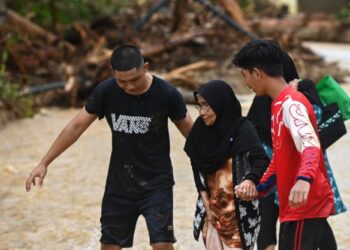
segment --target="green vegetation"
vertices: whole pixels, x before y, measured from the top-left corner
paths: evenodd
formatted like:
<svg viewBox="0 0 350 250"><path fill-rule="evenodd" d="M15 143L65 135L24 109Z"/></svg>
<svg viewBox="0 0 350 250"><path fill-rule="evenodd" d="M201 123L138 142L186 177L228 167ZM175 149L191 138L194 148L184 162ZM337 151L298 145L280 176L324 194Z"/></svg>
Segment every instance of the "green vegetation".
<svg viewBox="0 0 350 250"><path fill-rule="evenodd" d="M21 97L19 92L19 88L18 84L14 83L9 80L7 76L5 63L7 59L7 54L4 50L1 56L0 69L0 105L12 111L16 116L21 117L31 117L33 114L33 109L34 105L32 96Z"/></svg>
<svg viewBox="0 0 350 250"><path fill-rule="evenodd" d="M350 2L346 5L347 6L343 8L337 13L336 14L336 18L342 21L347 22L349 23L350 21Z"/></svg>
<svg viewBox="0 0 350 250"><path fill-rule="evenodd" d="M254 8L254 1L252 0L240 0L238 1L240 5L244 12L248 12L248 13L252 12L252 11Z"/></svg>
<svg viewBox="0 0 350 250"><path fill-rule="evenodd" d="M44 27L55 29L55 25L60 24L70 24L75 21L80 20L90 21L98 17L108 15L117 14L123 8L139 3L141 0L100 0L96 1L86 0L38 0L34 1L12 0L7 0L7 7L16 11L23 15L31 18L36 23Z"/></svg>
<svg viewBox="0 0 350 250"><path fill-rule="evenodd" d="M237 0L237 2L242 9L245 13L251 13L255 6L254 0ZM218 1L214 1L215 4L218 4Z"/></svg>
<svg viewBox="0 0 350 250"><path fill-rule="evenodd" d="M145 0L100 0L96 1L86 0L31 0L26 1L22 0L5 0L6 7L11 9L28 18L37 24L52 32L57 32L62 26L69 25L77 21L83 21L90 22L98 18L110 15L115 15L121 12L122 9L138 4L143 4L148 2ZM8 55L6 51L0 49L0 109L5 109L11 112L17 117L29 117L33 115L34 111L34 98L31 96L21 96L20 91L20 85L10 78L6 66L7 59ZM19 34L15 32L9 34L5 43L15 45L31 38L27 35L23 35Z"/></svg>

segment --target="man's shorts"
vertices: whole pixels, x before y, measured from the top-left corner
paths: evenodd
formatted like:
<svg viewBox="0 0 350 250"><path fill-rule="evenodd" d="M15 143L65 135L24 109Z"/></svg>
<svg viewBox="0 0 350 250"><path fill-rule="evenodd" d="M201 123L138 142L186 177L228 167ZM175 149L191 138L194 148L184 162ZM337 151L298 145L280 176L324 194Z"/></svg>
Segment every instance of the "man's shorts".
<svg viewBox="0 0 350 250"><path fill-rule="evenodd" d="M327 223L326 218L316 218L312 219L307 219L296 221L282 222L280 228L279 245L278 250L292 250L296 249L301 250L315 250L319 249L321 241L324 236L324 232L326 228Z"/></svg>
<svg viewBox="0 0 350 250"><path fill-rule="evenodd" d="M130 198L124 197L114 194L105 193L102 204L101 227L101 231L102 235L100 240L102 244L106 244L117 245L121 247L132 247L135 228L139 215L144 215L149 233L150 239L150 244L157 243L173 243L177 241L174 236L173 223L173 192L172 187L161 190L156 190L142 198Z"/></svg>

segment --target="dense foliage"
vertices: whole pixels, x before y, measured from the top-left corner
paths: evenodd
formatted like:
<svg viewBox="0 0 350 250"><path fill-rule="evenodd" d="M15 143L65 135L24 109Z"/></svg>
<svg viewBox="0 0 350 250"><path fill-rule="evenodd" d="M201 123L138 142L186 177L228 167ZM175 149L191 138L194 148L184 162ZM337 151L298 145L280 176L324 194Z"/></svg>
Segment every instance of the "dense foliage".
<svg viewBox="0 0 350 250"><path fill-rule="evenodd" d="M38 0L34 1L12 0L6 0L7 7L12 9L18 12L24 16L30 17L34 22L44 27L56 29L55 28L57 24L70 24L75 21L80 20L78 21L85 20L90 21L95 18L107 15L117 14L123 8L128 7L141 2L136 0L100 0L96 1L86 0Z"/></svg>

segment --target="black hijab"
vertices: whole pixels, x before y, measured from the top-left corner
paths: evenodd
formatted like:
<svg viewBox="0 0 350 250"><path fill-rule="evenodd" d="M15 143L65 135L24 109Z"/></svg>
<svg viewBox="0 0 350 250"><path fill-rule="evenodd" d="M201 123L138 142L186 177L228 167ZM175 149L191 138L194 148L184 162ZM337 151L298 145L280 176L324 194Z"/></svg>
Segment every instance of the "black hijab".
<svg viewBox="0 0 350 250"><path fill-rule="evenodd" d="M253 124L257 131L262 142L267 144L271 147L272 146L271 125L271 107L272 99L268 96L255 96L252 104L248 112L247 116ZM283 76L286 82L288 83L293 80L299 78L295 65L292 59L288 54L288 53L284 51L282 57Z"/></svg>
<svg viewBox="0 0 350 250"><path fill-rule="evenodd" d="M204 174L209 174L214 172L225 163L226 160L231 157L235 150L233 141L242 117L241 106L232 89L226 82L219 80L212 80L201 86L195 94L196 103L198 94L203 97L216 114L216 122L211 126L207 126L201 117L197 118L187 139L185 146L185 151L190 158L192 163L198 170ZM243 144L241 149L244 149Z"/></svg>

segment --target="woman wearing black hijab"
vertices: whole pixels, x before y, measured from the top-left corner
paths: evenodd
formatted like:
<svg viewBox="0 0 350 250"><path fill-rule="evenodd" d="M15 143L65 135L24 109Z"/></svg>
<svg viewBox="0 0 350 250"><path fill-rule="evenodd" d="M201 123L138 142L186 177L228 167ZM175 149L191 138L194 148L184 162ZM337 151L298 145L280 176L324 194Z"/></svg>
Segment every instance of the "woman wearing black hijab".
<svg viewBox="0 0 350 250"><path fill-rule="evenodd" d="M210 250L243 249L252 249L258 233L260 221L258 205L258 200L245 201L236 197L234 187L239 184L240 188L246 189L248 194L247 200L252 199L256 194L256 185L268 166L268 159L261 145L257 134L253 126L248 119L241 117L241 106L230 86L222 80L212 80L201 86L195 94L195 98L199 108L199 115L187 139L185 147L186 154L190 157L197 189L201 196L197 204L197 210L194 223L196 240L201 230L206 248Z"/></svg>
<svg viewBox="0 0 350 250"><path fill-rule="evenodd" d="M257 242L258 250L273 250L277 243L276 232L276 226L279 210L275 191L260 200L261 212L261 228ZM263 146L270 159L272 155L271 116L271 107L272 99L267 96L255 96L247 116L253 124L257 131ZM313 105L317 117L319 117L319 111L322 106L314 83L309 80L303 80L298 82L295 86L297 90L303 93ZM335 198L335 214L341 213L347 211L341 198L331 169L325 152L324 152L326 168ZM296 67L292 59L285 51L282 59L284 80L288 83L299 78ZM324 232L320 250L337 250L337 245L332 230L328 223Z"/></svg>

